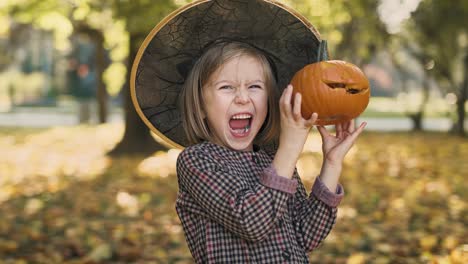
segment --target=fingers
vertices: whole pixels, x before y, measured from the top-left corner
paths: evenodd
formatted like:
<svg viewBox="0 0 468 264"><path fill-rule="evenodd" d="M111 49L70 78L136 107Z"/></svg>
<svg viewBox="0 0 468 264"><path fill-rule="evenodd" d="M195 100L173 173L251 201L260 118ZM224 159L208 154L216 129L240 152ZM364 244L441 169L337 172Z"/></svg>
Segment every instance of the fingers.
<svg viewBox="0 0 468 264"><path fill-rule="evenodd" d="M286 89L284 90L280 100L280 104L282 111L281 111L286 118L289 118L291 115L291 103L292 89L292 85L288 85Z"/></svg>
<svg viewBox="0 0 468 264"><path fill-rule="evenodd" d="M287 118L291 118L291 116L293 120L297 122L302 120L301 108L302 100L302 95L299 93L294 94L294 98L291 97L293 97L293 89L292 85L288 85L286 89L284 91L281 97L280 102L284 116ZM293 99L293 105L291 106L292 99Z"/></svg>
<svg viewBox="0 0 468 264"><path fill-rule="evenodd" d="M336 137L341 138L347 137L355 131L355 120L353 119L350 120L342 123L339 123L335 125L336 129Z"/></svg>
<svg viewBox="0 0 468 264"><path fill-rule="evenodd" d="M309 127L313 126L318 118L318 113L313 113L309 119L304 119L302 115L301 109L302 101L302 96L299 92L295 93L293 99L293 87L290 83L283 92L280 99L280 111L283 118L287 119L291 119L297 124L302 126ZM293 100L293 106L291 104Z"/></svg>
<svg viewBox="0 0 468 264"><path fill-rule="evenodd" d="M353 119L349 121L348 121L346 125L347 125L347 128L346 129L348 133L353 133L355 129L355 120Z"/></svg>
<svg viewBox="0 0 468 264"><path fill-rule="evenodd" d="M336 136L337 138L341 138L343 135L343 127L342 123L339 123L335 125L336 132Z"/></svg>
<svg viewBox="0 0 468 264"><path fill-rule="evenodd" d="M351 134L356 137L364 130L364 129L367 124L367 122L362 122L358 128ZM354 126L354 119L353 121L353 128Z"/></svg>
<svg viewBox="0 0 468 264"><path fill-rule="evenodd" d="M345 139L351 141L351 143L355 143L354 142L364 129L367 124L366 122L362 122L358 128L351 133L350 132L350 136L347 138Z"/></svg>
<svg viewBox="0 0 468 264"><path fill-rule="evenodd" d="M301 112L301 107L302 97L300 93L296 93L295 96L294 101L293 112L293 116L294 120L299 121L301 118L302 117Z"/></svg>
<svg viewBox="0 0 468 264"><path fill-rule="evenodd" d="M280 112L283 116L283 110L284 112L283 107L284 103L282 102L284 102L284 98L286 93L286 88L281 95L280 99L279 100Z"/></svg>
<svg viewBox="0 0 468 264"><path fill-rule="evenodd" d="M307 127L312 126L314 125L318 118L318 114L317 113L313 113L309 119L305 121L305 124Z"/></svg>
<svg viewBox="0 0 468 264"><path fill-rule="evenodd" d="M330 136L329 132L327 130L324 126L317 126L317 128L322 138L322 140L325 139L325 138Z"/></svg>

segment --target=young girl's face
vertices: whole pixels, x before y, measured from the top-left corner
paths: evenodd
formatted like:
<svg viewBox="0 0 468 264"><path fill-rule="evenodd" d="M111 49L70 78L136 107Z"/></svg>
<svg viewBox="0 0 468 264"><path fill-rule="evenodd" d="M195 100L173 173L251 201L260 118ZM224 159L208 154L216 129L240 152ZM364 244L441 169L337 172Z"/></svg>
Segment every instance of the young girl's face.
<svg viewBox="0 0 468 264"><path fill-rule="evenodd" d="M203 88L204 108L209 127L213 134L215 143L235 150L246 151L251 151L253 148L253 141L260 129L266 118L268 109L268 96L264 71L262 65L256 58L246 55L239 55L225 62L210 78L207 84Z"/></svg>

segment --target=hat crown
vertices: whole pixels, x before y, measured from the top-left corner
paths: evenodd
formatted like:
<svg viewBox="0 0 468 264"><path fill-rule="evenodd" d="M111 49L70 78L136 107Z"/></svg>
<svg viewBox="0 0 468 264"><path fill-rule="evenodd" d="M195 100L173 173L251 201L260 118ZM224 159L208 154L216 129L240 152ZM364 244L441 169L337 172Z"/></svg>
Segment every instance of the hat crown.
<svg viewBox="0 0 468 264"><path fill-rule="evenodd" d="M318 33L307 20L291 9L273 1L257 0L205 0L192 3L174 12L155 27L145 40L138 53L132 71L131 87L133 100L138 113L149 127L172 146L182 147L188 144L182 128L178 97L187 76L196 61L210 44L216 41L238 41L247 43L264 52L277 72L278 87L282 89L289 83L293 75L305 65L316 62L322 56L327 55L323 51L319 52L321 41Z"/></svg>

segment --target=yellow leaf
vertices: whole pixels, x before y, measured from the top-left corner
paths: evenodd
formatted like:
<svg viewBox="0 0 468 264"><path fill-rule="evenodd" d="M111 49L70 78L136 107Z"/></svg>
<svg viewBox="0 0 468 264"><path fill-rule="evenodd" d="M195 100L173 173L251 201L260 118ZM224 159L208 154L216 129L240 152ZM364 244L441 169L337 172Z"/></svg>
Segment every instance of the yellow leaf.
<svg viewBox="0 0 468 264"><path fill-rule="evenodd" d="M428 235L421 238L420 238L419 242L421 247L425 250L429 251L437 245L438 240L437 236L433 235Z"/></svg>
<svg viewBox="0 0 468 264"><path fill-rule="evenodd" d="M365 255L361 253L356 253L352 255L348 258L348 259L346 263L349 264L361 264L365 263L366 259L366 255Z"/></svg>

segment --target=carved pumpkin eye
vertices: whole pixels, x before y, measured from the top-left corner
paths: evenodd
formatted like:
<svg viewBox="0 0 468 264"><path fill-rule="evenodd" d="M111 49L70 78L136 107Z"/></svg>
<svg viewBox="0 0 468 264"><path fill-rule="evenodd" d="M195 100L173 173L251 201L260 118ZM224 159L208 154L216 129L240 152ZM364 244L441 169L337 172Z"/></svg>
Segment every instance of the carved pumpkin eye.
<svg viewBox="0 0 468 264"><path fill-rule="evenodd" d="M340 88L345 89L347 93L352 94L357 94L364 91L365 89L354 88L348 87L347 86L345 83L341 83L325 82L326 86L327 84L329 88L334 89Z"/></svg>
<svg viewBox="0 0 468 264"><path fill-rule="evenodd" d="M329 87L333 89L338 88L346 88L346 84L342 83L326 83Z"/></svg>
<svg viewBox="0 0 468 264"><path fill-rule="evenodd" d="M337 60L331 60L314 63L306 66L295 74L291 82L294 88L294 92L300 92L303 96L301 110L304 118L309 118L313 112L317 112L318 116L317 125L324 125L335 124L352 119L360 115L364 111L368 104L370 95L370 89L369 82L361 70L353 64Z"/></svg>
<svg viewBox="0 0 468 264"><path fill-rule="evenodd" d="M352 88L348 88L347 90L346 88L346 92L350 94L357 94L363 91L363 89Z"/></svg>

